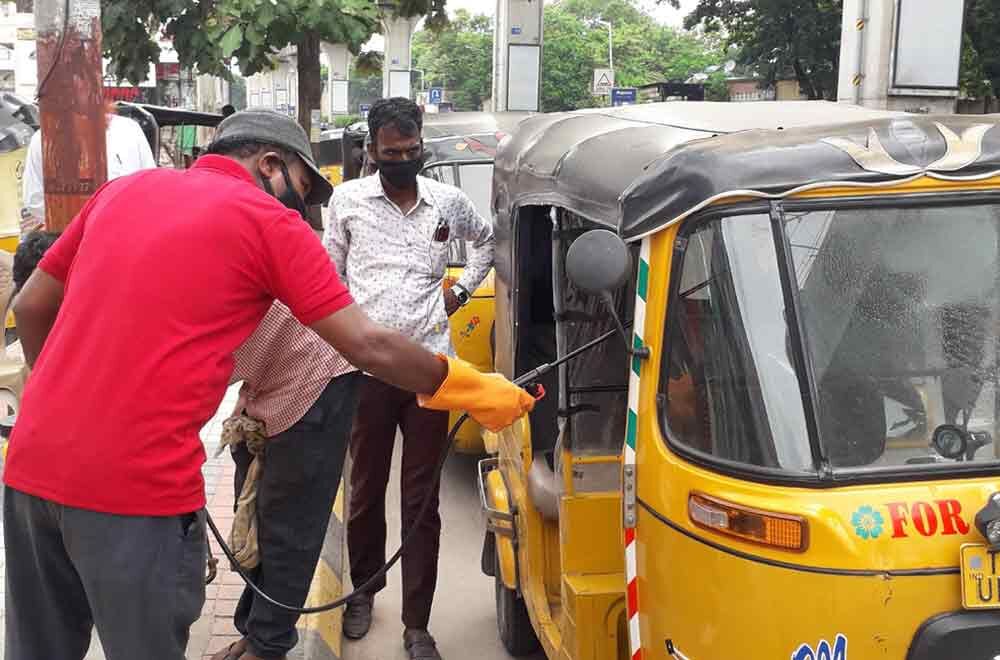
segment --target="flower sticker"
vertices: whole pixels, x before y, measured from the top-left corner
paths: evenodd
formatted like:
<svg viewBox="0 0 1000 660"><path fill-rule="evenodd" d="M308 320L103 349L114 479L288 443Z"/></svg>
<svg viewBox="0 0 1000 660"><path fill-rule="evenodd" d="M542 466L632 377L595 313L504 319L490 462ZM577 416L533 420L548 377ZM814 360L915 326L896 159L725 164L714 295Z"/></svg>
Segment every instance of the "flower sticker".
<svg viewBox="0 0 1000 660"><path fill-rule="evenodd" d="M882 514L869 505L863 505L851 516L851 524L855 527L855 532L861 539L877 539L881 534L883 530L884 520Z"/></svg>

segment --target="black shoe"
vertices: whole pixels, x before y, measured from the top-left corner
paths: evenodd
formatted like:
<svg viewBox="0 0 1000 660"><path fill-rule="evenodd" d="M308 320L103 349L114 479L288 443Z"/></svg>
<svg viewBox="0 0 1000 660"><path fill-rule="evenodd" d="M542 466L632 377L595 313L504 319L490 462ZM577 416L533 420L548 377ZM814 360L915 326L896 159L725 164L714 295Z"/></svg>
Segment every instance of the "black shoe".
<svg viewBox="0 0 1000 660"><path fill-rule="evenodd" d="M358 640L364 637L370 629L372 620L373 596L368 594L358 594L348 601L343 618L343 633L348 639Z"/></svg>
<svg viewBox="0 0 1000 660"><path fill-rule="evenodd" d="M441 656L436 648L436 644L434 639L427 630L415 629L406 629L404 633L404 646L409 656L410 660L442 660Z"/></svg>

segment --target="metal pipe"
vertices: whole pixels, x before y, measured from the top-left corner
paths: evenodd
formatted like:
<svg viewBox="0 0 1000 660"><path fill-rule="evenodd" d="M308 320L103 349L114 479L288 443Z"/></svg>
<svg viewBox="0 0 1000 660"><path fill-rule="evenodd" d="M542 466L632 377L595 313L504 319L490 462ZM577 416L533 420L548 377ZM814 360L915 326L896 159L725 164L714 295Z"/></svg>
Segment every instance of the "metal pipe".
<svg viewBox="0 0 1000 660"><path fill-rule="evenodd" d="M606 26L608 30L608 39L609 61L609 67L612 71L614 70L613 55L613 31L612 22L599 19L594 22Z"/></svg>
<svg viewBox="0 0 1000 660"><path fill-rule="evenodd" d="M853 101L855 105L861 105L862 95L862 87L865 81L864 64L866 34L865 30L868 20L868 0L858 0L859 4L858 18L856 20L856 28L857 32L856 45L856 57L855 74L852 81L853 87Z"/></svg>
<svg viewBox="0 0 1000 660"><path fill-rule="evenodd" d="M101 46L100 0L37 0L35 4L37 39L38 92L42 137L43 169L47 230L61 232L107 178L107 165Z"/></svg>

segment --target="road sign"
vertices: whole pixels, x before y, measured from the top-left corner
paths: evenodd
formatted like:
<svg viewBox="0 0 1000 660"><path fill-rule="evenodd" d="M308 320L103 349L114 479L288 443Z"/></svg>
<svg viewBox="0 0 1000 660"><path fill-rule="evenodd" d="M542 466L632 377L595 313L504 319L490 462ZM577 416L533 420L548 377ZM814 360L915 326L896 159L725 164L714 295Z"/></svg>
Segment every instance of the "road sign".
<svg viewBox="0 0 1000 660"><path fill-rule="evenodd" d="M611 105L615 106L632 105L637 103L637 88L613 88L611 91Z"/></svg>
<svg viewBox="0 0 1000 660"><path fill-rule="evenodd" d="M428 94L428 102L433 105L437 105L443 102L443 88L439 87L430 87Z"/></svg>
<svg viewBox="0 0 1000 660"><path fill-rule="evenodd" d="M602 68L598 69L594 69L593 88L593 95L609 95L614 85L614 73L612 69Z"/></svg>
<svg viewBox="0 0 1000 660"><path fill-rule="evenodd" d="M369 112L371 108L371 104L361 103L359 106L359 113L363 120L367 120Z"/></svg>

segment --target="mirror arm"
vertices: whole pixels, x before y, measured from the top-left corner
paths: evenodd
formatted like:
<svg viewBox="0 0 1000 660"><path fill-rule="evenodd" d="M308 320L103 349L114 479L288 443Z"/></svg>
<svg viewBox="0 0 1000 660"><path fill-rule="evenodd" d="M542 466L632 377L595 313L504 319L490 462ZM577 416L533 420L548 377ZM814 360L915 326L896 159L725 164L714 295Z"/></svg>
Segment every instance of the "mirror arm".
<svg viewBox="0 0 1000 660"><path fill-rule="evenodd" d="M606 306L625 344L626 350L629 354L642 360L648 359L651 355L650 349L646 346L633 347L631 340L615 309L613 295L609 292L602 293L602 299Z"/></svg>

